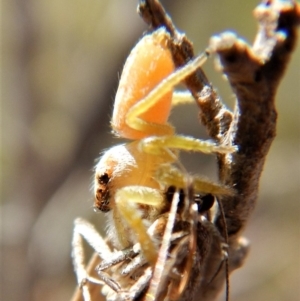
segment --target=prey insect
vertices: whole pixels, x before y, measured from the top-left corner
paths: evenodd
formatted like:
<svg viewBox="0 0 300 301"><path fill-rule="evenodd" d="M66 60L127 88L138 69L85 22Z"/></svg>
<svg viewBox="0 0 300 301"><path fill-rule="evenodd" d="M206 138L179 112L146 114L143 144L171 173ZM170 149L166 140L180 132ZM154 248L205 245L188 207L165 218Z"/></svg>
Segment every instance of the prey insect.
<svg viewBox="0 0 300 301"><path fill-rule="evenodd" d="M95 231L92 226L81 221L76 222L73 241L73 259L78 283L82 290L85 301L92 300L87 282L105 285L106 300L135 300L142 297L148 300L164 300L165 296L171 300L177 300L184 290L194 258L186 258L176 259L183 249L188 248L192 253L195 248L197 218L195 206L195 194L219 196L229 195L233 193L231 189L220 184L212 182L201 177L193 177L191 182L179 161L179 151L193 151L207 153L229 153L235 150L233 146L220 145L191 137L176 134L173 126L167 123L172 105L191 102L192 98L189 93L178 93L173 91L174 87L199 68L207 60L208 52L203 53L179 69L175 69L169 46L171 38L163 27L142 38L132 51L125 64L117 91L111 123L114 133L118 136L132 140L132 142L112 147L103 154L95 168L94 191L95 197L94 208L107 214L108 228L107 238L109 245ZM85 269L82 245L82 236L95 250L102 261L98 267L98 278L90 277ZM118 251L111 251L110 245ZM165 287L161 288L161 283L165 283ZM165 269L163 273L158 269Z"/></svg>

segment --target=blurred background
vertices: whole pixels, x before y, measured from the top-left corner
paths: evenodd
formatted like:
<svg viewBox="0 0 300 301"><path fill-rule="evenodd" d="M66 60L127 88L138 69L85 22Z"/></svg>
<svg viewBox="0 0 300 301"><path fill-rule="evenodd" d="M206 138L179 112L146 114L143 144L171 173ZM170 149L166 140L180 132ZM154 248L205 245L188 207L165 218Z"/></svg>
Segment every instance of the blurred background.
<svg viewBox="0 0 300 301"><path fill-rule="evenodd" d="M70 256L73 221L78 216L91 220L104 234L103 214L93 213L91 186L95 160L103 150L120 142L110 134L109 120L121 70L128 53L147 28L136 12L137 0L2 0L2 26L2 86L1 109L2 126L1 149L1 276L0 299L14 301L58 301L69 300L76 285ZM300 177L299 154L299 105L300 51L299 46L293 57L277 95L277 107L279 112L277 137L268 156L262 177L258 204L245 232L245 236L251 241L251 251L244 267L232 274L231 281L231 301L274 300L299 300L299 254L299 197ZM257 26L251 12L259 1L219 0L168 0L162 1L174 22L194 43L196 54L205 48L211 35L232 28L249 41L253 40ZM171 119L178 132L204 138L206 133L198 122L196 106L187 106L180 110L174 109ZM211 156L184 155L183 159L188 169L193 173L201 173L216 179L215 159ZM209 78L218 90L225 102L232 108L234 104L234 98L227 83L215 69L212 59L204 67Z"/></svg>

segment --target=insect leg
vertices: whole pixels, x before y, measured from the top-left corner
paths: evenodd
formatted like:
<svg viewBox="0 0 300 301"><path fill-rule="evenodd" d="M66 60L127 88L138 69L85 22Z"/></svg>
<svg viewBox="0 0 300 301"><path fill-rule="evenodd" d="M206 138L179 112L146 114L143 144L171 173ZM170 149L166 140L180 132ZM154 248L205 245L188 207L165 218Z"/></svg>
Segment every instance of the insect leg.
<svg viewBox="0 0 300 301"><path fill-rule="evenodd" d="M103 285L103 282L95 277L91 277L88 273L85 264L85 259L83 247L83 238L85 238L88 243L97 253L97 257L104 258L110 257L112 253L110 249L104 240L99 234L96 230L93 225L82 219L79 218L74 221L74 230L72 242L72 253L74 269L76 274L78 284L82 291L83 296L85 301L91 300L91 294L89 290L88 282L99 284Z"/></svg>

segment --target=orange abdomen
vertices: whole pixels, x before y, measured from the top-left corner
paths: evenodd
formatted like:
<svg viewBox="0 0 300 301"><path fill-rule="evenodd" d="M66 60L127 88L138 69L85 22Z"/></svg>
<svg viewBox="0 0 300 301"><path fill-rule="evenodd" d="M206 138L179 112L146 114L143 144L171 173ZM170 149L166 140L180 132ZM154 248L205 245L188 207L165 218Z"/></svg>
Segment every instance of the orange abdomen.
<svg viewBox="0 0 300 301"><path fill-rule="evenodd" d="M140 139L146 137L147 134L129 127L125 121L127 113L132 106L142 99L158 84L165 78L174 71L174 65L171 53L167 46L168 34L162 29L159 30L151 34L145 36L135 47L130 54L124 66L115 100L115 104L111 124L113 129L118 136L130 139ZM172 90L160 99L146 112L138 117L150 123L165 124L167 121L171 110Z"/></svg>

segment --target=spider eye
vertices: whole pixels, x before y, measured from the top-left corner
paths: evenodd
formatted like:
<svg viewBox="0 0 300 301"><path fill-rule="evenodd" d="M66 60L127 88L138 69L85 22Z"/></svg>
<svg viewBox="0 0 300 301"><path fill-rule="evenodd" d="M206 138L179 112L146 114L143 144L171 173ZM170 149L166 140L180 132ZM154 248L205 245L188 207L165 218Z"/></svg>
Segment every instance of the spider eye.
<svg viewBox="0 0 300 301"><path fill-rule="evenodd" d="M102 174L100 177L99 175L98 182L100 185L104 185L108 184L108 183L110 179L110 178L107 173Z"/></svg>

